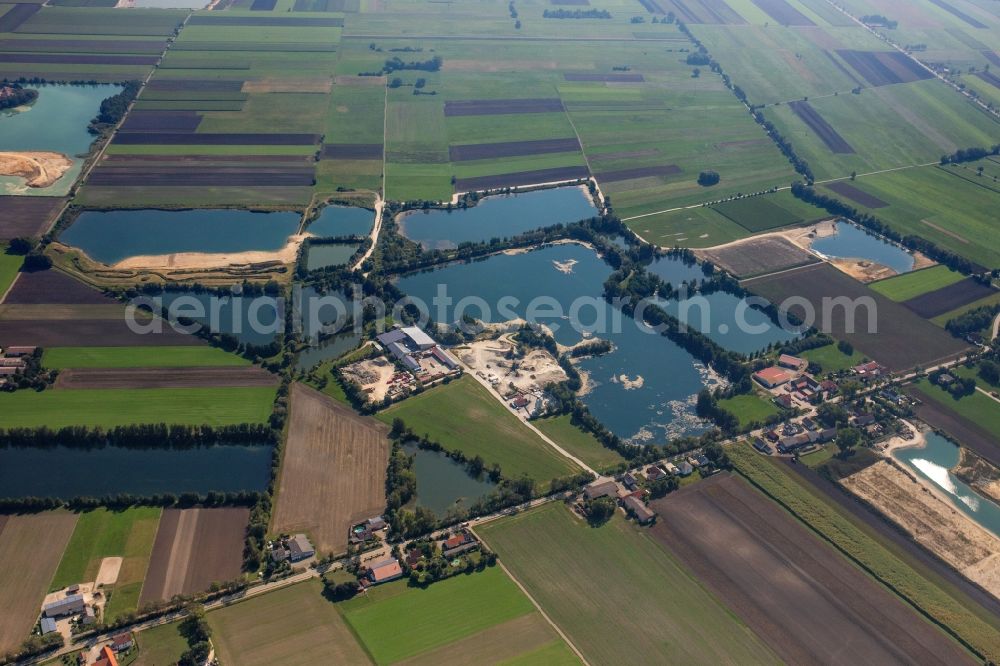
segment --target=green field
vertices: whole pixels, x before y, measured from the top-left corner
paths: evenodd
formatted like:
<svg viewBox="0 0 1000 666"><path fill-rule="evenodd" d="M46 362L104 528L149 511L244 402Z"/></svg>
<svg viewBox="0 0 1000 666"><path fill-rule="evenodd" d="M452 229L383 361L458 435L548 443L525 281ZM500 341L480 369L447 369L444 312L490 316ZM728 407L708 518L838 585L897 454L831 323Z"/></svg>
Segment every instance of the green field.
<svg viewBox="0 0 1000 666"><path fill-rule="evenodd" d="M277 389L270 387L246 388L142 389L61 390L53 389L38 392L26 390L0 394L0 409L5 415L5 427L34 427L47 426L53 428L75 425L108 427L141 423L160 423L190 425L221 425L245 423L264 423L269 417Z"/></svg>
<svg viewBox="0 0 1000 666"><path fill-rule="evenodd" d="M13 255L6 252L6 245L0 243L0 298L4 294L13 282L18 272L23 261L23 257L18 255Z"/></svg>
<svg viewBox="0 0 1000 666"><path fill-rule="evenodd" d="M751 232L756 233L818 219L825 216L824 211L796 199L788 191L783 192L730 201L714 205L713 209Z"/></svg>
<svg viewBox="0 0 1000 666"><path fill-rule="evenodd" d="M213 633L212 640L221 663L245 666L269 666L278 662L292 666L319 664L365 664L370 662L334 605L324 598L321 583L317 580L311 580L245 600L206 614Z"/></svg>
<svg viewBox="0 0 1000 666"><path fill-rule="evenodd" d="M79 368L134 368L217 366L243 366L250 365L250 361L244 358L211 346L179 346L175 347L63 347L46 349L43 356L43 366L52 369Z"/></svg>
<svg viewBox="0 0 1000 666"><path fill-rule="evenodd" d="M377 417L390 425L394 418L400 418L419 436L426 435L449 450L460 450L468 457L481 456L487 465L498 464L504 476L511 478L527 476L544 485L552 479L577 472L577 468L538 437L472 377L463 377L458 380L411 397L381 412Z"/></svg>
<svg viewBox="0 0 1000 666"><path fill-rule="evenodd" d="M625 219L626 224L638 235L649 243L663 247L672 247L676 246L698 248L710 247L749 237L750 232L708 206L649 215L635 219Z"/></svg>
<svg viewBox="0 0 1000 666"><path fill-rule="evenodd" d="M341 610L350 626L378 664L389 664L423 653L472 635L504 622L533 612L535 608L498 566L477 573L452 577L423 589L408 587L408 582L398 581L375 588L366 595L341 604Z"/></svg>
<svg viewBox="0 0 1000 666"><path fill-rule="evenodd" d="M929 268L907 273L869 284L871 289L895 301L900 302L937 290L962 280L965 276L942 265L938 265Z"/></svg>
<svg viewBox="0 0 1000 666"><path fill-rule="evenodd" d="M1000 653L1000 635L996 618L977 614L971 601L963 601L963 595L870 528L831 503L818 491L806 486L790 472L783 469L781 464L759 455L748 446L731 446L727 451L737 470L756 486L775 499L802 521L863 567L877 579L939 623L949 628L993 661Z"/></svg>
<svg viewBox="0 0 1000 666"><path fill-rule="evenodd" d="M138 656L131 666L174 666L181 655L188 650L189 646L187 640L181 633L179 623L175 622L150 628L134 634L138 648Z"/></svg>
<svg viewBox="0 0 1000 666"><path fill-rule="evenodd" d="M600 528L592 528L563 505L555 503L476 529L489 546L499 554L503 563L591 663L773 663L777 661L766 647L664 550L619 515Z"/></svg>
<svg viewBox="0 0 1000 666"><path fill-rule="evenodd" d="M918 389L936 402L962 417L986 430L995 438L1000 439L1000 403L989 396L978 391L970 395L957 399L943 389L930 383L926 378L915 384Z"/></svg>
<svg viewBox="0 0 1000 666"><path fill-rule="evenodd" d="M833 373L847 370L862 363L866 357L855 349L851 355L844 354L836 344L831 344L804 352L800 355L810 362L818 364L822 369L822 373Z"/></svg>
<svg viewBox="0 0 1000 666"><path fill-rule="evenodd" d="M602 470L613 468L626 460L615 451L604 447L592 434L585 432L571 423L571 415L562 416L540 419L533 422L536 427L567 451L595 469Z"/></svg>
<svg viewBox="0 0 1000 666"><path fill-rule="evenodd" d="M717 402L720 408L734 415L738 420L741 428L745 428L753 424L763 424L768 417L779 414L780 410L774 402L756 393L739 395Z"/></svg>
<svg viewBox="0 0 1000 666"><path fill-rule="evenodd" d="M98 508L81 514L50 587L54 591L72 584L94 582L103 559L109 557L122 557L122 563L117 580L114 584L105 610L106 620L110 621L121 615L136 610L162 511L159 507L137 507L119 511Z"/></svg>

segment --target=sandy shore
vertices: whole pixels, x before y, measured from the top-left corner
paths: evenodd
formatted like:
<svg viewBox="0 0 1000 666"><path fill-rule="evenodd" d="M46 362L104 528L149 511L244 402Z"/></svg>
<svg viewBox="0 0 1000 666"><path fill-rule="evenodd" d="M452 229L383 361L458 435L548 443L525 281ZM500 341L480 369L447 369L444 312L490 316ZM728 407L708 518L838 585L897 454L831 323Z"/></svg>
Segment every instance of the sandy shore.
<svg viewBox="0 0 1000 666"><path fill-rule="evenodd" d="M0 176L12 176L24 178L28 187L35 188L43 188L51 186L73 167L73 161L64 154L52 152L0 152Z"/></svg>
<svg viewBox="0 0 1000 666"><path fill-rule="evenodd" d="M295 262L300 246L310 234L297 234L289 237L285 246L276 251L253 251L229 253L212 253L188 252L160 255L143 255L131 257L113 264L112 269L206 269L237 265L243 265L275 262L286 264Z"/></svg>
<svg viewBox="0 0 1000 666"><path fill-rule="evenodd" d="M898 436L888 439L881 453L887 457L892 456L893 452L903 449L912 448L926 448L926 435L918 429L911 423L901 420L902 423L915 433L915 438L908 440Z"/></svg>

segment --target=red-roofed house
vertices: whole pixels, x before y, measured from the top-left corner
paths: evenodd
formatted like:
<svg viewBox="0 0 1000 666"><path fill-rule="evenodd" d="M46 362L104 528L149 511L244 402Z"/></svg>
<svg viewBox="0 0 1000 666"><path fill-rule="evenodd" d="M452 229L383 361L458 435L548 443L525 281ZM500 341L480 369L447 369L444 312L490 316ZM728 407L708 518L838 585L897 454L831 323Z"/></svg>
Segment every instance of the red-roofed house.
<svg viewBox="0 0 1000 666"><path fill-rule="evenodd" d="M93 666L119 666L115 654L109 646L104 646L100 651L98 659L94 662Z"/></svg>
<svg viewBox="0 0 1000 666"><path fill-rule="evenodd" d="M398 561L394 559L390 559L373 565L368 576L372 584L378 584L397 579L402 577L402 570Z"/></svg>

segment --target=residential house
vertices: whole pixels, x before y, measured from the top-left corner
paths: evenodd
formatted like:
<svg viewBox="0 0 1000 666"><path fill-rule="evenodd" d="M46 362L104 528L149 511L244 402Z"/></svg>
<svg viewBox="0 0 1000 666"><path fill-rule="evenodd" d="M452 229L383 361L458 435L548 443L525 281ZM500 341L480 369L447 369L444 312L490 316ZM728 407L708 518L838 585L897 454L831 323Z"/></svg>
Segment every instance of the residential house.
<svg viewBox="0 0 1000 666"><path fill-rule="evenodd" d="M795 406L791 396L787 394L781 394L774 398L774 402L782 409L791 409Z"/></svg>
<svg viewBox="0 0 1000 666"><path fill-rule="evenodd" d="M306 559L315 555L315 550L312 545L304 534L298 534L287 540L287 546L290 562L297 562Z"/></svg>
<svg viewBox="0 0 1000 666"><path fill-rule="evenodd" d="M115 652L121 652L130 650L133 647L134 643L133 637L131 633L126 632L113 636L110 645Z"/></svg>
<svg viewBox="0 0 1000 666"><path fill-rule="evenodd" d="M635 476L630 472L628 472L623 475L622 480L623 484L630 490L635 490L638 486L638 482Z"/></svg>
<svg viewBox="0 0 1000 666"><path fill-rule="evenodd" d="M584 497L589 500L596 499L602 497L616 497L617 494L618 484L612 479L605 478L596 480L584 488Z"/></svg>
<svg viewBox="0 0 1000 666"><path fill-rule="evenodd" d="M666 461L662 466L665 471L670 474L674 475L678 475L678 470L677 466L672 463Z"/></svg>
<svg viewBox="0 0 1000 666"><path fill-rule="evenodd" d="M114 652L109 646L103 646L99 654L98 659L94 662L93 666L118 666L118 662Z"/></svg>
<svg viewBox="0 0 1000 666"><path fill-rule="evenodd" d="M687 461L683 461L677 466L678 470L678 474L683 477L686 477L693 473L694 469Z"/></svg>
<svg viewBox="0 0 1000 666"><path fill-rule="evenodd" d="M666 476L666 472L658 466L650 466L645 470L646 478L650 481L655 481Z"/></svg>
<svg viewBox="0 0 1000 666"><path fill-rule="evenodd" d="M478 542L467 532L463 531L447 539L442 545L442 555L446 558L450 558L478 547Z"/></svg>

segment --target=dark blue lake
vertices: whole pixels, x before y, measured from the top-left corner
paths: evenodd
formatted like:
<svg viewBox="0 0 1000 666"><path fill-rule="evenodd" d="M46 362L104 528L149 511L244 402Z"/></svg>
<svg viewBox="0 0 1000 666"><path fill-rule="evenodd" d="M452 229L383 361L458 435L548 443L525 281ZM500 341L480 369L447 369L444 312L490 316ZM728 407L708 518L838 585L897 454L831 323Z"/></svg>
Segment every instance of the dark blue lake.
<svg viewBox="0 0 1000 666"><path fill-rule="evenodd" d="M139 209L141 210L85 211L59 237L60 242L80 248L92 259L108 264L113 264L133 256L170 254L182 252L200 252L209 253L277 250L285 246L290 236L296 233L301 216L293 212L259 212L213 209L166 211L168 210Z"/></svg>
<svg viewBox="0 0 1000 666"><path fill-rule="evenodd" d="M271 446L220 446L185 449L133 449L114 447L83 449L61 447L49 448L0 448L0 496L13 497L35 496L68 499L79 496L99 496L121 493L140 495L193 492L197 493L265 490L270 478Z"/></svg>
<svg viewBox="0 0 1000 666"><path fill-rule="evenodd" d="M878 237L873 235L858 227L849 223L840 221L836 225L837 235L814 240L810 247L815 251L825 256L837 258L856 258L887 266L898 273L905 273L911 271L914 265L914 257L903 249Z"/></svg>
<svg viewBox="0 0 1000 666"><path fill-rule="evenodd" d="M429 249L451 249L463 242L481 242L496 238L508 238L527 231L560 223L571 223L598 215L585 188L574 186L549 189L517 194L492 196L482 199L474 206L466 209L415 211L405 213L398 218L401 234Z"/></svg>
<svg viewBox="0 0 1000 666"><path fill-rule="evenodd" d="M444 517L450 509L467 509L472 504L489 494L497 486L484 475L481 479L474 478L468 474L464 465L439 452L421 449L414 444L408 444L403 446L407 454L415 456L413 470L416 476L417 486L416 504L432 510L438 517Z"/></svg>
<svg viewBox="0 0 1000 666"><path fill-rule="evenodd" d="M369 235L374 225L375 214L373 210L362 208L334 205L324 207L316 220L309 224L307 231L319 237L332 237L365 236Z"/></svg>
<svg viewBox="0 0 1000 666"><path fill-rule="evenodd" d="M473 263L452 264L436 270L404 276L398 280L399 289L430 304L432 316L438 321L455 322L465 313L491 323L524 317L549 327L559 344L572 345L591 338L607 338L616 346L612 354L581 361L578 366L589 378L590 389L580 398L607 427L621 437L640 442L663 443L674 436L700 433L707 425L694 415L695 395L710 381L708 370L671 341L626 317L602 299L602 284L612 270L591 249L575 244L560 244L522 253L498 255ZM489 308L487 312L473 304L457 313L454 306L439 310L431 301L441 285L456 304L464 298L479 300Z"/></svg>

